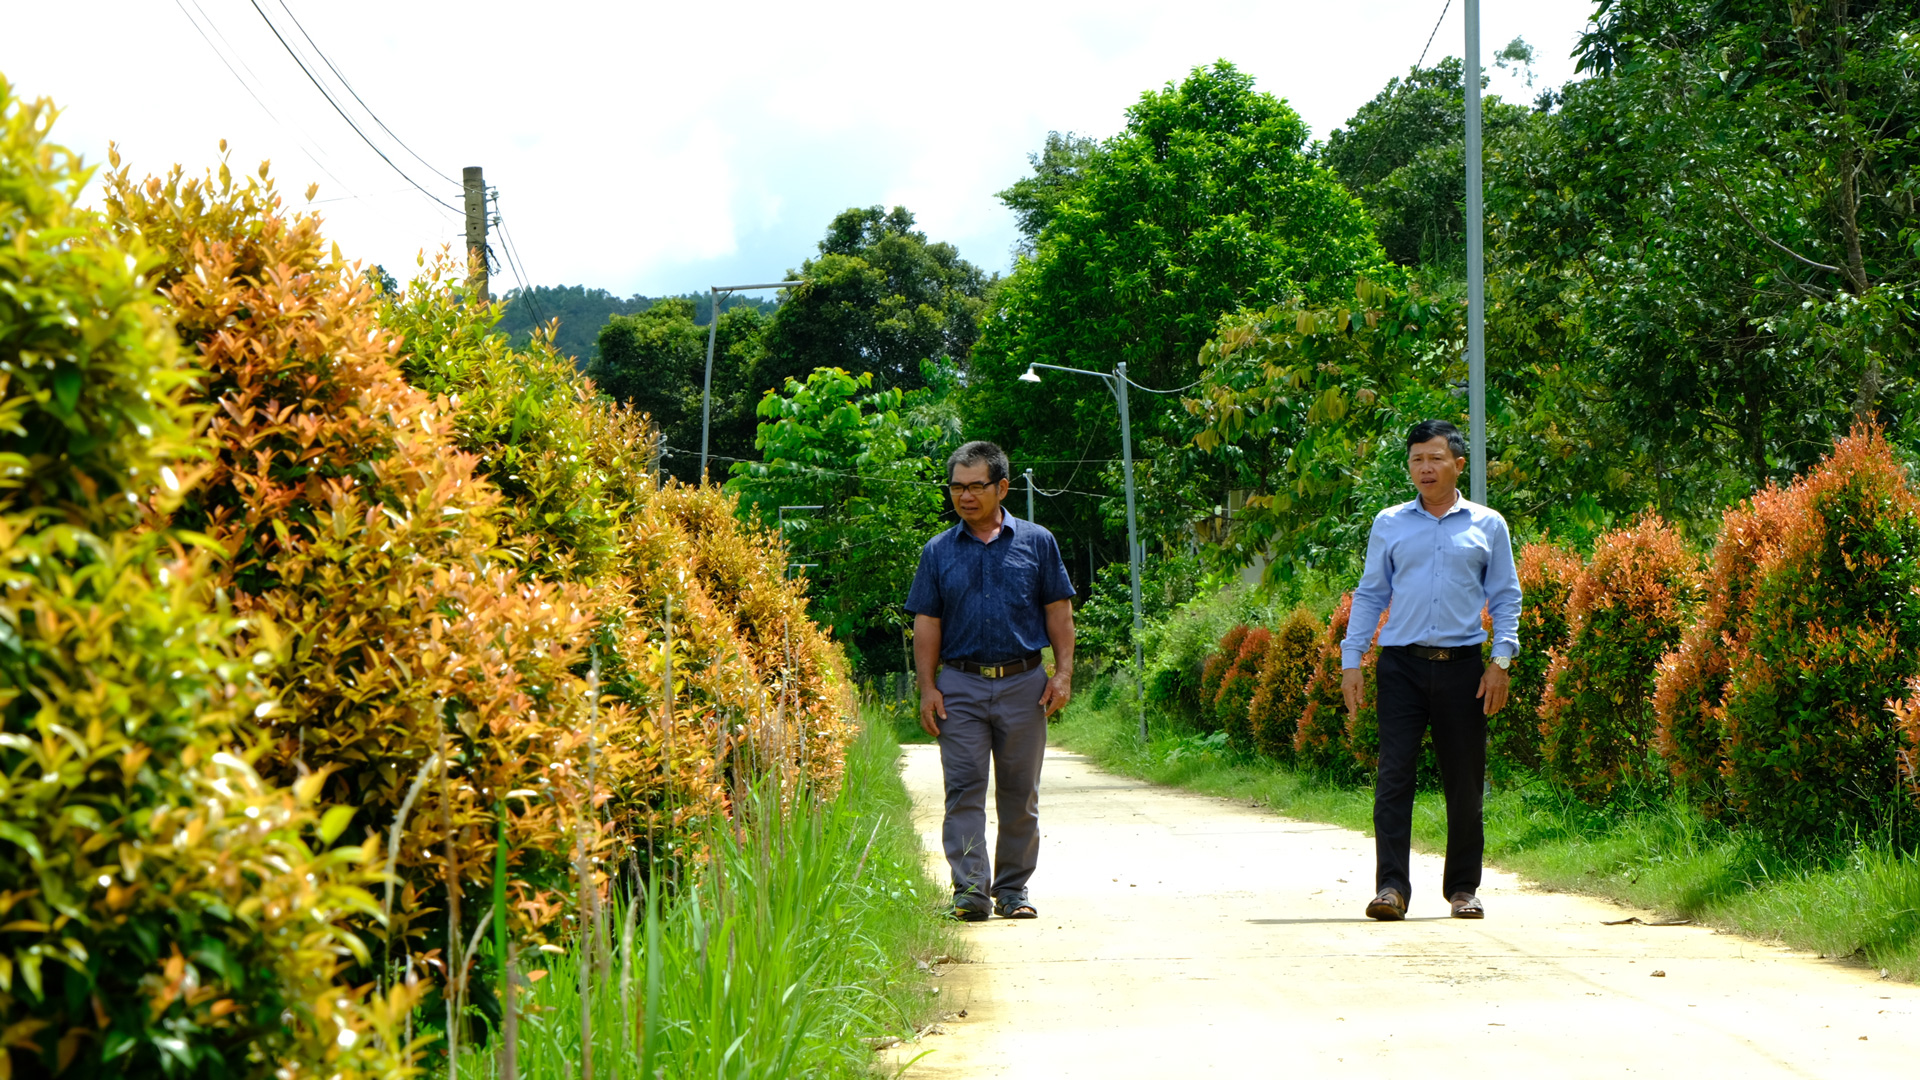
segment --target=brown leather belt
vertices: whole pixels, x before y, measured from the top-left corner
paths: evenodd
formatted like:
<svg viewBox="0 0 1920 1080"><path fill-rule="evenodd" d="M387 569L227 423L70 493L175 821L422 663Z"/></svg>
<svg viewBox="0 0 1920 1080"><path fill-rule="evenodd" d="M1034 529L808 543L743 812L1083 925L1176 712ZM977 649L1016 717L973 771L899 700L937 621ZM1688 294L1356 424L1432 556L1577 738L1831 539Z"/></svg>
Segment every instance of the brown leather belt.
<svg viewBox="0 0 1920 1080"><path fill-rule="evenodd" d="M1023 673L1041 665L1043 656L1037 652L1024 659L985 665L974 663L969 661L943 658L941 662L945 666L961 672L977 675L991 679L1001 678Z"/></svg>
<svg viewBox="0 0 1920 1080"><path fill-rule="evenodd" d="M1419 659L1438 662L1461 661L1472 659L1481 659L1481 648L1477 645L1442 648L1436 648L1417 645L1389 646L1388 648L1400 649Z"/></svg>

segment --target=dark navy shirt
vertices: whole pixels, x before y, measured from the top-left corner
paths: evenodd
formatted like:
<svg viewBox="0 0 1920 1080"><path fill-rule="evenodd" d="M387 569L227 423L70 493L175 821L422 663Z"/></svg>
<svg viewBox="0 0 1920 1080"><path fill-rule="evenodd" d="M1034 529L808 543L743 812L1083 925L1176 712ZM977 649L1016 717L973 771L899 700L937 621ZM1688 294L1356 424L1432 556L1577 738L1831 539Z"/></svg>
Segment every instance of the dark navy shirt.
<svg viewBox="0 0 1920 1080"><path fill-rule="evenodd" d="M1054 535L1042 526L1018 519L1003 508L1002 530L991 544L984 544L961 522L936 536L924 546L906 605L911 612L941 620L941 658L986 663L1021 659L1048 646L1043 606L1075 596Z"/></svg>

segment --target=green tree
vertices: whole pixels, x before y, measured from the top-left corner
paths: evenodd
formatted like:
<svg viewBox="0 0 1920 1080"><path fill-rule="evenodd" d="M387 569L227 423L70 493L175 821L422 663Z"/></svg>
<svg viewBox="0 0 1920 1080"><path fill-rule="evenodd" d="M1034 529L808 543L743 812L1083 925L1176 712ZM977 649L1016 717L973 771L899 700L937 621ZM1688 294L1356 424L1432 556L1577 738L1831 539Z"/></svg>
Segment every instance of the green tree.
<svg viewBox="0 0 1920 1080"><path fill-rule="evenodd" d="M1021 236L1014 249L1016 256L1030 257L1035 254L1039 238L1054 218L1060 205L1079 189L1091 164L1100 152L1098 140L1050 130L1042 150L1027 155L1033 174L1020 179L995 195L1003 204L1015 211Z"/></svg>
<svg viewBox="0 0 1920 1080"><path fill-rule="evenodd" d="M958 362L966 357L976 338L988 280L978 268L960 257L953 244L929 242L905 207L849 209L834 218L819 246L820 258L807 260L796 275L806 283L790 291L768 327L764 354L752 375L756 391L778 389L789 379L807 379L816 368L836 366L872 373L879 388L911 390L925 385L921 361Z"/></svg>
<svg viewBox="0 0 1920 1080"><path fill-rule="evenodd" d="M1129 110L1127 128L1085 156L1075 190L1054 206L1034 250L1002 285L969 367L966 395L972 434L995 440L1019 458L1046 461L1042 484L1083 487L1120 450L1114 403L1097 381L1049 374L1039 387L1015 381L1032 361L1104 371L1125 360L1136 383L1171 390L1197 378L1196 356L1222 316L1244 307L1264 307L1304 293L1316 297L1349 295L1361 274L1390 272L1364 210L1331 173L1303 153L1308 128L1282 100L1255 90L1250 76L1223 62L1193 70L1184 81L1146 94ZM1131 401L1136 447L1163 447L1153 460L1164 483L1147 523L1158 534L1181 529L1200 507L1224 500L1231 478L1221 461L1197 473L1176 460L1192 429L1174 397L1134 393ZM1116 535L1119 512L1082 500L1061 506L1049 523L1068 548ZM1035 178L1046 178L1044 152Z"/></svg>
<svg viewBox="0 0 1920 1080"><path fill-rule="evenodd" d="M702 420L702 400L709 329L699 323L693 299L677 297L659 300L637 314L611 316L598 332L595 357L585 371L603 393L649 414L662 434L662 468L685 482L698 481ZM724 306L716 337L710 453L726 460L752 457L753 438L750 376L762 354L761 339L767 324L758 305ZM724 464L710 471L724 474Z"/></svg>
<svg viewBox="0 0 1920 1080"><path fill-rule="evenodd" d="M793 562L806 566L813 616L846 645L856 665L867 673L901 669L901 634L909 620L902 607L924 543L940 528L942 474L925 449L939 438L939 429L915 426L908 417L915 411L899 389L874 390L874 375L822 367L804 381L789 379L781 392L768 392L759 405L761 461L734 463L727 491L740 495L742 510L756 514L763 523L780 520L779 506L816 505L823 509L794 513L783 524Z"/></svg>

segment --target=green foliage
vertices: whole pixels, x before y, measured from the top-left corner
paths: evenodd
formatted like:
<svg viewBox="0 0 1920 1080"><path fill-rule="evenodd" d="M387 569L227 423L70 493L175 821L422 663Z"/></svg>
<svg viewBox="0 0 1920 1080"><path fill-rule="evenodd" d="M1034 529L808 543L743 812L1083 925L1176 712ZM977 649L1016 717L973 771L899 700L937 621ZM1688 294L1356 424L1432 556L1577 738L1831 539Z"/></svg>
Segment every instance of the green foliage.
<svg viewBox="0 0 1920 1080"><path fill-rule="evenodd" d="M611 316L598 332L595 357L585 371L602 393L647 415L661 436L661 468L684 482L698 482L709 327L701 324L692 300L670 297L634 314ZM714 364L710 416L706 418L709 454L722 459L746 459L752 457L754 396L752 374L764 353L762 341L768 322L758 307L725 306L717 332L713 332ZM709 472L724 475L725 460Z"/></svg>
<svg viewBox="0 0 1920 1080"><path fill-rule="evenodd" d="M1430 417L1460 419L1463 403L1446 393L1446 383L1460 372L1458 308L1362 281L1349 302L1322 307L1300 301L1231 317L1199 353L1205 369L1201 387L1185 404L1201 427L1192 442L1200 450L1231 462L1253 493L1212 554L1233 565L1266 556L1268 580L1285 580L1323 563L1345 568L1363 548L1373 509L1409 498L1403 433L1416 421Z"/></svg>
<svg viewBox="0 0 1920 1080"><path fill-rule="evenodd" d="M1129 109L1126 129L1080 159L1070 195L1054 204L1034 252L1001 286L968 370L968 432L1017 449L1021 456L1068 461L1118 458L1119 438L1112 400L1094 379L1048 373L1040 386L1016 382L1031 362L1042 362L1104 372L1124 360L1135 383L1166 391L1195 379L1194 359L1221 317L1244 307L1264 307L1302 294L1322 299L1348 295L1357 277L1386 269L1365 213L1332 175L1305 156L1306 126L1283 101L1254 89L1251 77L1223 61L1144 96ZM1151 540L1172 536L1235 485L1232 471L1209 461L1199 473L1169 461L1171 486L1158 511L1143 518ZM1173 397L1131 394L1133 434L1141 461L1179 456L1191 426ZM1058 531L1069 546L1111 533L1103 514L1089 506ZM1053 187L1056 166L1043 154L1033 181L1042 189ZM1159 440L1165 455L1147 452Z"/></svg>
<svg viewBox="0 0 1920 1080"><path fill-rule="evenodd" d="M1027 155L1033 175L1023 177L995 195L1004 205L1014 211L1022 238L1015 248L1016 256L1032 257L1035 253L1039 239L1065 202L1081 187L1088 170L1100 153L1100 143L1092 138L1050 130L1041 150Z"/></svg>
<svg viewBox="0 0 1920 1080"><path fill-rule="evenodd" d="M1653 689L1657 663L1678 641L1699 592L1697 561L1674 531L1655 515L1648 515L1631 527L1600 537L1589 564L1574 583L1567 604L1568 643L1552 656L1540 705L1543 765L1547 777L1590 802L1604 802L1617 790L1651 782L1665 773L1654 755Z"/></svg>
<svg viewBox="0 0 1920 1080"><path fill-rule="evenodd" d="M1131 579L1126 562L1120 562L1101 567L1084 601L1075 612L1076 657L1117 662L1131 662L1133 653ZM1194 598L1200 583L1201 570L1197 559L1185 554L1166 553L1144 559L1142 569L1142 619L1144 623L1160 621Z"/></svg>
<svg viewBox="0 0 1920 1080"><path fill-rule="evenodd" d="M260 754L251 721L278 708L261 674L277 661L272 627L260 627L251 649L237 638L244 623L219 598L203 538L166 527L166 517L193 487L203 454L194 437L202 414L185 401L193 378L149 285L161 256L137 240L110 237L99 218L74 206L91 176L73 153L48 141L53 105L19 101L0 79L0 569L0 978L0 1075L251 1077L388 1074L408 1057L394 1024L411 1000L406 992L372 1001L340 980L343 961L367 953L346 922L369 911L373 844L322 850L346 824L350 806L322 815L319 776L285 789L262 779L251 764Z"/></svg>
<svg viewBox="0 0 1920 1080"><path fill-rule="evenodd" d="M1143 652L1146 662L1143 697L1150 706L1186 725L1202 725L1201 675L1209 657L1214 654L1223 635L1235 625L1268 621L1267 601L1257 592L1235 585L1224 587L1202 587L1197 596L1173 610L1164 618L1145 625Z"/></svg>
<svg viewBox="0 0 1920 1080"><path fill-rule="evenodd" d="M1260 755L1276 761L1290 761L1294 755L1294 742L1301 715L1305 711L1307 686L1319 656L1324 623L1305 608L1295 608L1272 630L1256 689L1248 708L1253 746Z"/></svg>
<svg viewBox="0 0 1920 1080"><path fill-rule="evenodd" d="M1889 703L1901 697L1920 664L1920 497L1877 429L1863 428L1842 440L1824 463L1788 488L1785 527L1754 570L1750 602L1735 634L1723 711L1726 735L1726 774L1730 800L1756 827L1791 838L1829 838L1838 830L1897 822L1912 810L1900 787L1899 756L1904 744Z"/></svg>
<svg viewBox="0 0 1920 1080"><path fill-rule="evenodd" d="M615 317L638 315L669 299L693 305L693 321L704 327L711 321L712 295L708 291L671 297L649 297L638 295L623 299L603 289L575 285L516 288L502 298L503 310L495 330L508 336L510 348L530 348L536 335L546 336L548 324L558 321L551 338L554 349L583 372L599 355L597 336L605 325ZM778 301L750 294L738 294L722 299L723 314L747 308L764 318L772 315ZM386 291L397 295L397 287Z"/></svg>
<svg viewBox="0 0 1920 1080"><path fill-rule="evenodd" d="M797 511L783 522L794 562L812 565L803 570L814 614L847 647L862 671L900 671L901 635L910 620L900 605L909 590L922 546L941 528L940 468L924 452L939 433L910 425L902 415L905 396L898 388L873 392L873 374L854 376L839 368L819 368L804 383L789 379L783 393L769 392L760 404L760 461L735 463L727 488L762 523L781 518L779 506L820 506L820 510Z"/></svg>
<svg viewBox="0 0 1920 1080"><path fill-rule="evenodd" d="M877 206L845 210L833 220L819 246L820 257L806 261L796 275L806 283L790 291L765 334L765 357L753 375L756 390L777 389L790 379L804 379L817 368L833 367L872 372L879 388L908 391L928 385L923 361L951 367L965 359L977 336L988 281L981 270L960 257L954 245L929 241L904 206L887 211Z"/></svg>
<svg viewBox="0 0 1920 1080"><path fill-rule="evenodd" d="M1366 206L1374 218L1380 242L1390 258L1405 266L1436 263L1456 272L1464 268L1464 120L1466 108L1463 63L1450 56L1433 67L1412 69L1404 80L1395 78L1341 127L1331 132L1318 157ZM1495 146L1506 131L1528 122L1528 110L1491 96L1481 98L1483 137Z"/></svg>

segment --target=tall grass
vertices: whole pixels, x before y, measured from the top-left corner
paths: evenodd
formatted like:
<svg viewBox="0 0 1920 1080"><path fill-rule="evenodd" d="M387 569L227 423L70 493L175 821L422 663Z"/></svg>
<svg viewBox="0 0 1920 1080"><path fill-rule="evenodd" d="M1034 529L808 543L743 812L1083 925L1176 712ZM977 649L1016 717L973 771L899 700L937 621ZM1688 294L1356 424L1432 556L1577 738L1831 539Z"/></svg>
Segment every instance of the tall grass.
<svg viewBox="0 0 1920 1080"><path fill-rule="evenodd" d="M712 855L669 898L642 886L606 912L613 957L577 940L570 948L521 953L515 1057L518 1076L538 1080L574 1080L608 1076L777 1080L784 1077L870 1077L874 1066L870 1040L891 1035L911 1038L936 1008L916 961L956 951L955 938L937 918L941 893L926 873L895 762L899 752L890 721L869 711L863 732L850 748L842 791L830 801L750 791L732 822L718 822L706 837ZM500 1076L501 1038L460 1054L458 1077L491 1080ZM583 1062L583 1030L590 1032L593 1062Z"/></svg>
<svg viewBox="0 0 1920 1080"><path fill-rule="evenodd" d="M1669 790L1627 796L1599 809L1529 776L1515 775L1511 784L1492 793L1485 806L1487 861L1553 888L1601 896L1834 957L1851 958L1905 980L1920 981L1920 856L1884 832L1842 838L1823 848L1779 846L1721 821L1712 820ZM1371 787L1349 775L1315 774L1235 752L1216 736L1199 735L1155 717L1153 742L1141 746L1131 692L1112 682L1096 681L1069 705L1053 732L1055 740L1114 771L1157 783L1262 804L1293 817L1371 832ZM1439 791L1422 791L1416 797L1413 827L1415 848L1443 852L1446 838L1444 803Z"/></svg>

